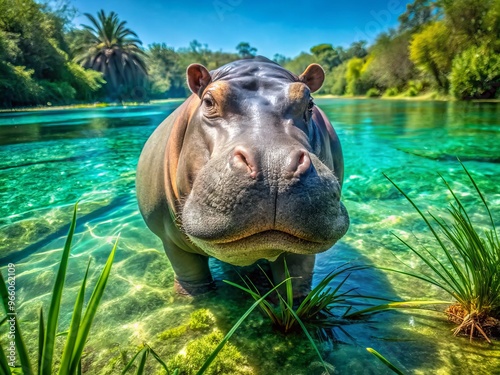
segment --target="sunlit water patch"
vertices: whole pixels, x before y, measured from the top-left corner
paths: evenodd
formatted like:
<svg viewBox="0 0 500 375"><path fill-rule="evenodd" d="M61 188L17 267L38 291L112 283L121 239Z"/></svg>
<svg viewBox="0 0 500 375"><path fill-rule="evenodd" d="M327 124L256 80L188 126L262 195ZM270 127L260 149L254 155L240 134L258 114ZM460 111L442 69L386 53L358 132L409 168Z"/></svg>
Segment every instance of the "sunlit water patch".
<svg viewBox="0 0 500 375"><path fill-rule="evenodd" d="M212 328L225 333L252 303L245 296L220 280L227 278L238 279L233 269L217 261L210 261L219 289L197 300L177 296L172 292L173 272L158 240L146 227L139 213L135 196L135 168L142 146L154 129L179 103L170 103L147 106L0 114L0 255L2 267L8 262L16 262L18 309L24 324L32 326L24 332L35 331L39 305L47 303L65 239L73 203L79 199L79 217L67 279L68 292L63 301L62 331L68 327L71 309L89 257L93 259L89 284L95 282L118 234L120 241L111 277L87 347L84 367L91 373L121 373L124 357L130 358L144 341L149 343L167 362L186 349L187 343L202 339L206 334L188 328L180 334L175 329L186 325L194 311L206 308L216 317ZM443 213L451 197L437 175L442 174L471 209L478 225L486 225L488 220L456 158L463 160L487 198L495 218L500 218L500 105L366 100L320 100L316 102L327 114L336 128L342 143L345 161L343 199L351 217L351 228L343 240L332 249L318 256L314 280L315 284L333 269L347 262L370 265L402 268L402 262L413 267L422 266L391 233L413 242L415 234L425 243L430 242L426 230L418 216L385 178L383 172L396 182L424 209ZM384 313L366 322L347 325L335 330L335 340L320 345L324 358L340 374L380 374L389 371L364 350L372 346L406 371L418 374L497 374L500 361L499 345L451 337L451 326L439 312L414 310L406 313ZM255 312L231 341L239 357L241 373L304 374L322 373L322 366L302 335L284 336L273 331L263 317ZM385 298L446 298L439 290L373 268L352 274L344 287ZM36 336L28 334L30 348L36 348Z"/></svg>

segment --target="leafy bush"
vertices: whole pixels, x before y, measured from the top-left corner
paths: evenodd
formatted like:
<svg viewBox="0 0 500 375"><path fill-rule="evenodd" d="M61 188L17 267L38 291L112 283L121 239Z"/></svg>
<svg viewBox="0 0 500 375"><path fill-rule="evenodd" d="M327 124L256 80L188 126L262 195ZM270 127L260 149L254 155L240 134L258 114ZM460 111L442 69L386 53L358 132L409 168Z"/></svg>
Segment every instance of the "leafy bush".
<svg viewBox="0 0 500 375"><path fill-rule="evenodd" d="M495 97L500 88L500 56L492 50L486 46L474 47L468 49L454 59L450 80L451 80L451 91L454 96L459 99L490 98Z"/></svg>
<svg viewBox="0 0 500 375"><path fill-rule="evenodd" d="M44 80L39 82L44 90L42 97L43 104L47 103L56 103L67 104L71 102L75 97L76 91L68 82L62 81L52 82Z"/></svg>
<svg viewBox="0 0 500 375"><path fill-rule="evenodd" d="M40 99L44 90L37 81L33 78L34 71L21 66L15 66L7 62L7 63L0 61L0 106L5 107L10 107L37 103L41 103Z"/></svg>
<svg viewBox="0 0 500 375"><path fill-rule="evenodd" d="M345 77L347 85L346 88L346 95L358 95L362 93L362 87L361 76L364 63L364 60L360 58L354 58L349 60L347 64L347 68Z"/></svg>
<svg viewBox="0 0 500 375"><path fill-rule="evenodd" d="M405 91L404 95L410 97L414 97L421 93L423 89L424 86L422 82L420 81L416 81L410 80L412 81L409 81L407 90Z"/></svg>
<svg viewBox="0 0 500 375"><path fill-rule="evenodd" d="M385 91L384 96L387 97L393 97L399 94L399 92L397 88L389 88Z"/></svg>
<svg viewBox="0 0 500 375"><path fill-rule="evenodd" d="M333 95L343 95L345 94L347 82L345 77L347 69L347 62L346 62L332 69L331 73L326 76L325 82L325 86L330 88L329 93Z"/></svg>
<svg viewBox="0 0 500 375"><path fill-rule="evenodd" d="M376 97L380 97L381 95L381 91L376 88L371 88L367 91L366 96L371 98Z"/></svg>
<svg viewBox="0 0 500 375"><path fill-rule="evenodd" d="M66 79L76 91L75 95L75 99L80 100L91 100L96 98L96 94L99 90L106 82L102 77L102 73L91 69L86 69L79 65L73 62L66 62L66 68L68 72Z"/></svg>

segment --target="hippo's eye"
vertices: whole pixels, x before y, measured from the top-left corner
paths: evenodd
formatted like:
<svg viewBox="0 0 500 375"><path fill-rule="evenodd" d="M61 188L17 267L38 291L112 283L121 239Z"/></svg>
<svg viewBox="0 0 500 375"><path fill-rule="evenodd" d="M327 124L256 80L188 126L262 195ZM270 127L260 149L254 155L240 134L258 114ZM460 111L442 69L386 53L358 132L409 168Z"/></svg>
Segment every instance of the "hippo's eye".
<svg viewBox="0 0 500 375"><path fill-rule="evenodd" d="M203 100L203 104L208 108L212 108L214 105L214 101L212 97L208 96L206 96Z"/></svg>
<svg viewBox="0 0 500 375"><path fill-rule="evenodd" d="M205 116L205 117L212 118L217 116L217 106L215 101L211 95L207 94L203 99L202 104L203 102L203 112Z"/></svg>
<svg viewBox="0 0 500 375"><path fill-rule="evenodd" d="M312 113L314 105L314 102L312 96L309 100L308 105L308 109L309 113Z"/></svg>

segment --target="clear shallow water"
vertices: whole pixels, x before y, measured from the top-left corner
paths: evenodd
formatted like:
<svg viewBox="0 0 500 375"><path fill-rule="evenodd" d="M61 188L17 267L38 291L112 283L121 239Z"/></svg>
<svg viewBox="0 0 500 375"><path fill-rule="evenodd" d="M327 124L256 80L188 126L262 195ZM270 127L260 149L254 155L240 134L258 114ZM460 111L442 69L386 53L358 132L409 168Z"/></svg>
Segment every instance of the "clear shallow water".
<svg viewBox="0 0 500 375"><path fill-rule="evenodd" d="M102 307L96 319L84 364L90 373L120 373L121 352L131 355L142 342L147 342L168 361L199 333L188 331L180 337L166 341L157 337L159 333L186 323L191 312L207 307L216 317L216 326L225 332L252 303L238 292L220 282L218 290L211 295L194 300L176 297L172 292L173 273L158 239L147 230L137 209L134 184L136 163L144 142L155 128L179 102L146 106L0 114L0 266L12 261L17 264L18 310L23 320L34 327L40 304L47 302L63 245L73 202L80 199L78 224L67 281L69 294L64 297L62 331L69 325L69 314L89 256L94 259L90 284L94 282L111 249L115 236L121 233L119 248ZM342 142L346 167L343 198L351 217L351 228L343 240L332 249L318 256L315 275L316 282L337 266L349 261L378 266L402 267L399 259L413 266L420 265L398 242L391 232L410 240L415 232L426 242L425 228L411 208L382 175L386 173L404 189L421 207L439 211L445 208L450 197L436 174L442 174L473 210L474 220L485 225L488 219L478 205L470 185L455 157L463 160L487 198L495 218L500 218L500 104L490 104L321 99L316 102L327 114L334 125ZM379 374L388 371L364 349L372 346L411 374L500 374L500 347L477 341L470 344L467 338L451 338L451 327L440 313L422 311L383 313L365 323L344 326L351 338L337 329L338 342L322 345L324 358L341 374ZM321 373L316 357L302 336L284 336L272 332L267 322L255 312L231 341L248 362L242 368L261 374L288 374ZM411 280L374 270L366 270L351 275L346 287L387 298L445 298L440 292ZM211 264L216 279L235 278L234 271L214 260ZM36 346L35 336L29 336L32 347Z"/></svg>

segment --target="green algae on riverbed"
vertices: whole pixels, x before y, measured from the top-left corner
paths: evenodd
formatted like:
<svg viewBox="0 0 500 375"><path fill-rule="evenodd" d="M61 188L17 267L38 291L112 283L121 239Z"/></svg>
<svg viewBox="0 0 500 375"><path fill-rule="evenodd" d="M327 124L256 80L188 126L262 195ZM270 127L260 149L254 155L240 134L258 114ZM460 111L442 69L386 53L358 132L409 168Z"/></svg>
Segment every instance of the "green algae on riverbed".
<svg viewBox="0 0 500 375"><path fill-rule="evenodd" d="M34 330L40 304L47 302L74 201L81 198L79 217L67 281L71 296L64 296L61 332L68 327L72 303L89 256L95 258L96 271L88 277L93 284L107 256L114 235L122 233L109 283L86 350L85 367L90 374L118 374L143 342L149 343L167 362L173 360L189 343L210 333L188 329L176 339L162 340L158 335L189 323L192 312L207 309L215 318L214 328L224 334L253 302L236 290L220 282L218 290L200 299L181 298L172 294L173 272L158 240L145 226L137 208L134 183L136 163L142 146L155 127L175 108L176 104L169 103L131 108L82 109L65 111L48 111L0 115L0 257L2 266L14 259L17 265L18 305L20 316ZM458 156L463 160L486 197L495 217L500 219L500 165L493 160L500 155L500 104L328 99L317 99L317 103L329 116L342 142L346 170L343 191L343 200L351 216L351 228L338 245L317 257L314 280L315 284L335 267L351 260L369 265L400 267L399 259L418 268L420 263L391 235L391 231L405 239L425 235L425 227L418 216L383 176L383 171L415 198L418 206L435 211L444 210L447 198L435 172L441 172L470 208L477 203L459 164L451 156ZM466 337L452 338L451 325L441 312L410 311L383 313L367 322L344 327L354 340L337 330L337 341L321 343L323 358L340 374L383 373L389 371L366 351L365 347L373 347L405 371L420 374L494 374L500 362L500 348L497 340L491 346L477 339L470 343ZM229 341L242 356L253 373L294 374L321 374L322 368L305 337L299 334L286 336L274 332L267 321L255 311ZM352 274L345 287L388 298L445 298L439 291L418 282L372 269ZM228 278L238 279L231 267L212 260L211 266L217 280ZM478 210L473 212L475 222L486 225L489 219ZM36 350L36 337L28 336L29 348Z"/></svg>

